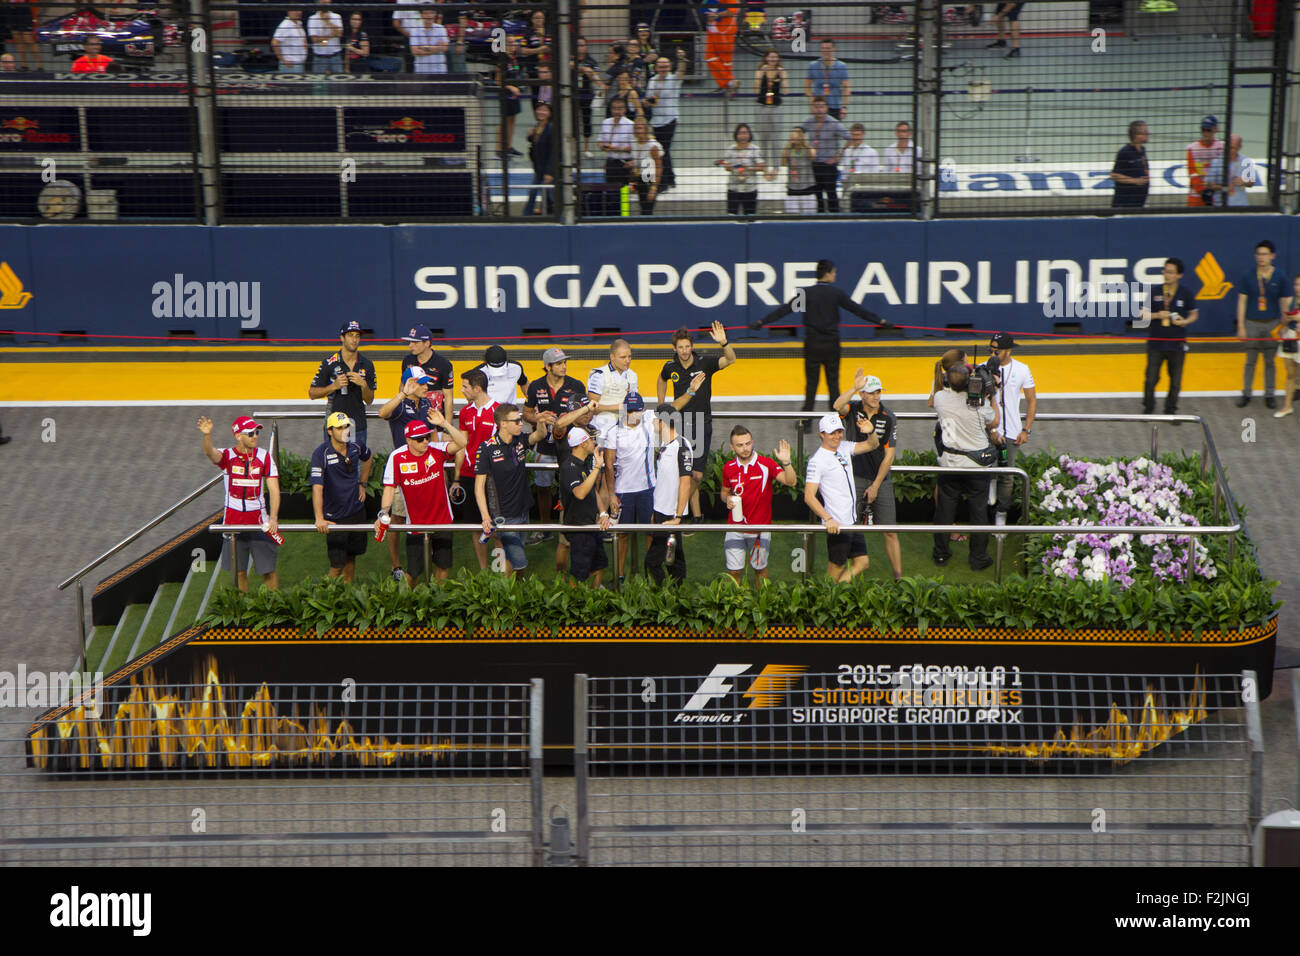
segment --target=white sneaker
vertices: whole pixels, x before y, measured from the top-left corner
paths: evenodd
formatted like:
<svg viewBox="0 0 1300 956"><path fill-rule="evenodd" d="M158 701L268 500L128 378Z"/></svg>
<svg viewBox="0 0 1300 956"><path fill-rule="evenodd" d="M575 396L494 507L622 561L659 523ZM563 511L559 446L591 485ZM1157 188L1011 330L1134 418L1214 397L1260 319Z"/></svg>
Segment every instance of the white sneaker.
<svg viewBox="0 0 1300 956"><path fill-rule="evenodd" d="M1288 407L1274 413L1273 417L1276 419L1281 419L1294 413L1294 407Z"/></svg>

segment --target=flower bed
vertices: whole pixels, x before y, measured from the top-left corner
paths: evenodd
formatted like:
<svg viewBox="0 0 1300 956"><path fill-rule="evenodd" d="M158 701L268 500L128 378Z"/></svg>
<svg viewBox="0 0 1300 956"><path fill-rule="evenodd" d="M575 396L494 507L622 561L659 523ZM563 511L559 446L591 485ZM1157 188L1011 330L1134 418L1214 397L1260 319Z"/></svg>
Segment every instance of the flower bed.
<svg viewBox="0 0 1300 956"><path fill-rule="evenodd" d="M1046 513L1045 523L1088 525L1197 526L1195 492L1175 475L1173 466L1145 458L1124 462L1097 463L1063 456L1035 482L1035 507ZM1194 536L1116 534L1087 534L1070 537L1055 535L1052 546L1039 559L1046 572L1056 577L1097 583L1108 579L1124 591L1135 585L1135 575L1149 574L1156 581L1184 584L1196 579L1207 580L1217 577L1218 569L1207 547Z"/></svg>

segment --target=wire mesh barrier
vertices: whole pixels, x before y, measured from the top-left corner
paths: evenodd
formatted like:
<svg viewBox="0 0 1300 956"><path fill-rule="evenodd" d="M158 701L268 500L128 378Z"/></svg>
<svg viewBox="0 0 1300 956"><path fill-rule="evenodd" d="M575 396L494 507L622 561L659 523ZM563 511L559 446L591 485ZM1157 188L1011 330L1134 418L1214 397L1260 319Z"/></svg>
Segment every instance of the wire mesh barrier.
<svg viewBox="0 0 1300 956"><path fill-rule="evenodd" d="M1278 174L1294 167L1295 142L1284 142L1286 66L1293 41L1289 5L1268 14L1243 0L1121 3L1038 0L1031 4L863 3L807 0L703 9L687 2L605 8L550 1L522 9L506 4L359 4L298 11L253 2L101 10L74 4L43 4L32 34L14 28L0 68L0 217L7 220L390 221L490 218L581 219L1050 214L1292 207L1296 186Z"/></svg>
<svg viewBox="0 0 1300 956"><path fill-rule="evenodd" d="M245 684L223 681L213 661L194 683L155 682L151 670L124 687L87 682L70 702L33 723L8 710L0 745L0 860L7 864L178 864L225 862L265 865L332 863L538 865L541 861L541 684L365 684L343 678L338 684Z"/></svg>
<svg viewBox="0 0 1300 956"><path fill-rule="evenodd" d="M1260 814L1262 747L1253 673L1174 675L1032 673L1004 667L889 668L847 663L833 673L806 673L796 665L720 663L708 675L611 678L578 676L575 686L577 853L586 865L723 864L1036 865L1243 865L1249 862L1250 831Z"/></svg>

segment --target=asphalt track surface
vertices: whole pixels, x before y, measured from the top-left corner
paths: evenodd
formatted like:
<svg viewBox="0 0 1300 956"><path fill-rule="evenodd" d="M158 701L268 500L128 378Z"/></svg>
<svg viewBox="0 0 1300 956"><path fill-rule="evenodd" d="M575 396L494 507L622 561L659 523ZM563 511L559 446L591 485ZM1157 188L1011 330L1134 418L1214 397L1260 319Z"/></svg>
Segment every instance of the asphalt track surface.
<svg viewBox="0 0 1300 956"><path fill-rule="evenodd" d="M69 670L78 654L74 593L55 591L56 584L214 474L201 453L194 418L207 412L221 425L239 413L218 399L206 408L195 395L188 406L76 407L61 402L100 401L131 394L132 380L112 363L98 364L92 377L57 364L44 366L60 404L0 408L0 423L14 441L0 448L0 478L6 491L5 589L0 590L0 671ZM1232 489L1247 511L1246 521L1266 575L1281 582L1276 595L1286 602L1280 614L1278 665L1300 664L1300 580L1300 537L1293 532L1300 456L1300 415L1275 421L1259 400L1239 411L1227 397L1186 397L1179 411L1204 416L1210 425ZM1272 695L1261 704L1265 742L1264 814L1296 804L1297 744L1289 670L1275 674ZM1150 432L1142 425L1042 423L1034 429L1033 448L1053 447L1079 455L1137 454L1149 451ZM1038 380L1041 412L1137 413L1140 403L1131 397L1059 398L1043 367L1032 363ZM194 504L90 576L87 588L217 505L216 497ZM1200 451L1200 429L1165 427L1160 432L1160 449ZM302 452L318 442L315 422L292 422L282 426L285 446ZM215 857L210 862L287 862L282 853L266 846ZM546 806L558 800L572 808L572 780L547 778ZM1086 360L1094 385L1125 388L1105 361ZM759 447L771 447L787 428L763 421L753 428ZM903 448L926 448L927 440L920 426L906 425L899 440ZM183 862L183 854L159 851L136 862ZM924 401L893 400L895 410L924 410ZM766 402L763 409L797 409L794 402ZM754 405L719 402L716 408L743 410ZM474 856L452 856L447 861L476 862ZM8 710L4 719L35 716ZM16 401L11 389L0 400Z"/></svg>

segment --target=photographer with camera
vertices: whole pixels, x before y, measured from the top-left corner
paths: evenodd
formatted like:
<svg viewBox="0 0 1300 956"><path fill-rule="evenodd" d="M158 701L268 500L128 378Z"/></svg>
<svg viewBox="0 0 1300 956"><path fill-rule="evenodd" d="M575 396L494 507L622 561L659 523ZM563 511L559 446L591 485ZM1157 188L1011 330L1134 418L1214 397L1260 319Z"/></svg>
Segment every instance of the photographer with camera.
<svg viewBox="0 0 1300 956"><path fill-rule="evenodd" d="M996 389L994 398L1000 423L992 432L994 444L1001 448L1001 464L1007 467L1014 466L1020 446L1029 441L1032 425L1036 416L1036 395L1034 378L1027 365L1012 358L1011 350L1017 346L1010 334L1000 333L989 342L993 355L985 365L994 373ZM996 503L994 524L1005 525L1017 476L1004 474L998 477L996 484ZM1022 424L1020 413L1020 396L1023 391L1027 410Z"/></svg>
<svg viewBox="0 0 1300 956"><path fill-rule="evenodd" d="M934 407L938 415L936 442L939 452L939 465L946 467L994 467L998 460L998 452L989 435L998 427L1000 420L996 404L989 401L996 393L993 373L987 364L973 368L963 365L953 365L945 374L945 387L934 395ZM950 524L954 522L959 497L965 492L969 500L969 519L972 524L981 525L987 523L988 496L991 478L968 474L940 474L938 482L938 499L935 516L935 524ZM987 553L988 534L972 533L970 537L969 562L972 570L982 570L994 563ZM932 559L937 566L946 566L951 556L949 533L935 533Z"/></svg>

